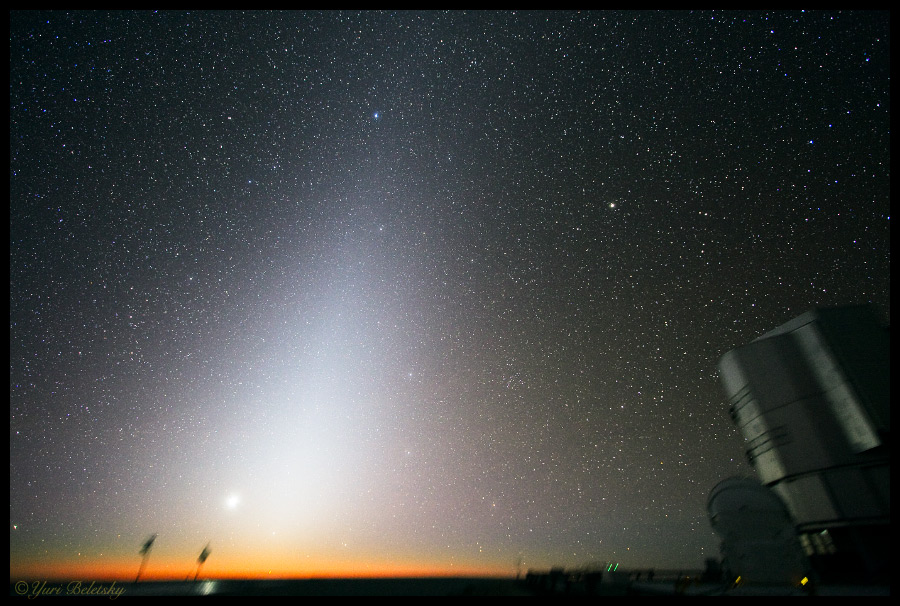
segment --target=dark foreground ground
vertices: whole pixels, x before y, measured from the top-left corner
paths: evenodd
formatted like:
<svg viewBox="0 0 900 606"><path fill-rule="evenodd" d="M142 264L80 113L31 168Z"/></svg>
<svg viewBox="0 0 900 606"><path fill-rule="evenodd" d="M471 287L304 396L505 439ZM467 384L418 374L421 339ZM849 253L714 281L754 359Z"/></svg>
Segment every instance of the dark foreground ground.
<svg viewBox="0 0 900 606"><path fill-rule="evenodd" d="M144 582L137 584L125 582L43 581L10 583L10 595L34 599L40 597L73 596L95 597L105 599L134 596L182 596L205 595L254 596L522 596L553 595L557 597L572 596L723 595L785 596L790 595L808 595L808 592L786 587L745 587L730 589L718 584L696 584L683 588L667 582L603 582L591 587L589 593L586 588L573 585L567 588L561 586L552 591L513 579L471 578L390 578L384 579L241 580L202 580L195 582ZM890 596L890 586L822 586L815 593L822 595L867 596L872 595Z"/></svg>
<svg viewBox="0 0 900 606"><path fill-rule="evenodd" d="M10 584L10 595L30 598L64 596L89 596L111 599L134 596L188 596L199 595L262 596L394 596L535 595L524 584L514 580L470 578L377 578L371 579L250 580L219 580L144 582L139 583L103 581L45 581L14 582Z"/></svg>

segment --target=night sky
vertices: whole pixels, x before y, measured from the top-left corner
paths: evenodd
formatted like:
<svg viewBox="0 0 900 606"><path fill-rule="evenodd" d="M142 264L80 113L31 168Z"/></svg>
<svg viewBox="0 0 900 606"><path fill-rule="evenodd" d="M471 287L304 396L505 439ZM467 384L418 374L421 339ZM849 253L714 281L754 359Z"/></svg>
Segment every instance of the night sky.
<svg viewBox="0 0 900 606"><path fill-rule="evenodd" d="M710 489L728 475L752 474L716 375L719 356L815 306L871 303L890 320L890 13L536 12L266 13L64 13L12 12L10 28L10 577L135 577L146 537L158 532L145 575L184 579L206 543L212 545L204 576L265 576L501 573L614 560L624 567L699 568L719 551L704 508Z"/></svg>

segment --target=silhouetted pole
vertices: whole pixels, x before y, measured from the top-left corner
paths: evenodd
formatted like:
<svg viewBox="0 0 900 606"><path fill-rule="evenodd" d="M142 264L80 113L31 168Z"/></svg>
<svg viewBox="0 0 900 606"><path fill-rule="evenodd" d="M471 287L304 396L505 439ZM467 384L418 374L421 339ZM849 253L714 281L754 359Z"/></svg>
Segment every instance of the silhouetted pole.
<svg viewBox="0 0 900 606"><path fill-rule="evenodd" d="M200 569L203 564L210 555L209 542L204 548L198 558L197 572L196 570L194 581L197 581L199 575Z"/></svg>
<svg viewBox="0 0 900 606"><path fill-rule="evenodd" d="M135 581L135 583L138 583L148 561L151 548L158 534L153 534L145 543L139 552L142 556L142 561L137 574Z"/></svg>

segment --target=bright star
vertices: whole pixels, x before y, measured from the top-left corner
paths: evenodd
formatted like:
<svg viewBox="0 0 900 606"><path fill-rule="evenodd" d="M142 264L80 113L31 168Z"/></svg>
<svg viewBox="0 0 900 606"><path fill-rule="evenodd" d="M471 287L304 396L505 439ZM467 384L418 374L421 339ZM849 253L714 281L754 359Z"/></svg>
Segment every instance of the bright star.
<svg viewBox="0 0 900 606"><path fill-rule="evenodd" d="M230 494L226 499L225 504L227 509L232 510L236 509L240 502L240 497L236 494Z"/></svg>

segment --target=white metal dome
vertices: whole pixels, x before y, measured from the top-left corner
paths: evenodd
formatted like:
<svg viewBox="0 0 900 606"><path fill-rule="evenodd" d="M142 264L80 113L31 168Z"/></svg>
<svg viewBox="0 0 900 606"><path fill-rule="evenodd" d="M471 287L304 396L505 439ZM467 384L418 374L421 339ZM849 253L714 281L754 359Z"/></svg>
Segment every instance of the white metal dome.
<svg viewBox="0 0 900 606"><path fill-rule="evenodd" d="M777 495L754 479L741 477L734 477L722 481L713 488L708 499L707 508L710 521L714 530L722 536L742 536L746 537L776 534L780 531L793 526L788 510Z"/></svg>

